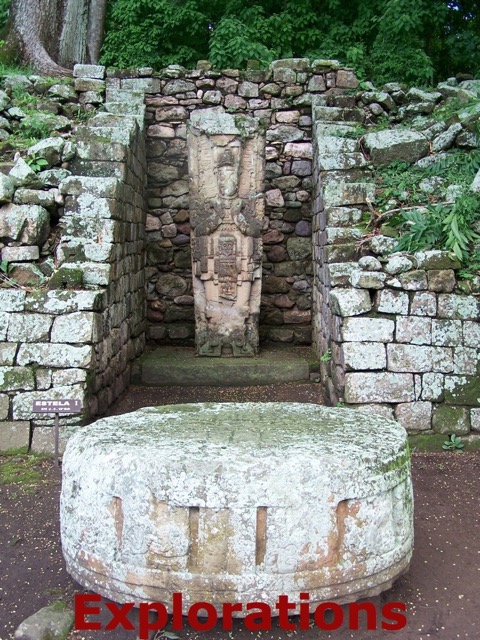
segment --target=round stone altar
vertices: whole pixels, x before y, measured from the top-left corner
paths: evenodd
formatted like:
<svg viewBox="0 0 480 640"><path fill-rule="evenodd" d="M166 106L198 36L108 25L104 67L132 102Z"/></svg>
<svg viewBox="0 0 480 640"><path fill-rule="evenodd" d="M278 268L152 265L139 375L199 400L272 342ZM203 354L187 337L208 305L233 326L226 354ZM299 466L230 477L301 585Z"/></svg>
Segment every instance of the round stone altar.
<svg viewBox="0 0 480 640"><path fill-rule="evenodd" d="M63 459L63 480L61 500L61 537L68 571L80 584L118 602L163 602L170 610L173 592L182 592L185 614L193 603L208 601L221 612L222 603L261 601L274 607L279 595L286 594L292 602L299 602L299 592L309 593L311 603L334 601L341 604L385 591L409 566L413 542L413 510L409 452L405 429L394 421L359 411L295 403L213 403L150 407L128 414L103 419L76 432L69 441Z"/></svg>

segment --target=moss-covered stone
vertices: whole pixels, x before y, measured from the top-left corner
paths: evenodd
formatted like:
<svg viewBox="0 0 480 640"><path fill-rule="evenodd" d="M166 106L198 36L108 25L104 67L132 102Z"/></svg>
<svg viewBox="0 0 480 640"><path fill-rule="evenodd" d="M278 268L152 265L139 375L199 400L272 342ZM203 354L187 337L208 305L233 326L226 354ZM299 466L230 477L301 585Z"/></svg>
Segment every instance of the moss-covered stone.
<svg viewBox="0 0 480 640"><path fill-rule="evenodd" d="M470 423L469 412L465 407L455 406L439 405L434 408L432 423L434 432L447 435L451 434L460 435L465 435L469 433L470 429Z"/></svg>
<svg viewBox="0 0 480 640"><path fill-rule="evenodd" d="M83 285L83 272L81 269L73 268L68 268L60 267L51 277L48 283L48 289L81 289Z"/></svg>
<svg viewBox="0 0 480 640"><path fill-rule="evenodd" d="M454 405L480 406L480 379L476 376L446 376L445 381L445 404Z"/></svg>
<svg viewBox="0 0 480 640"><path fill-rule="evenodd" d="M32 390L35 386L33 369L22 367L0 367L0 391Z"/></svg>

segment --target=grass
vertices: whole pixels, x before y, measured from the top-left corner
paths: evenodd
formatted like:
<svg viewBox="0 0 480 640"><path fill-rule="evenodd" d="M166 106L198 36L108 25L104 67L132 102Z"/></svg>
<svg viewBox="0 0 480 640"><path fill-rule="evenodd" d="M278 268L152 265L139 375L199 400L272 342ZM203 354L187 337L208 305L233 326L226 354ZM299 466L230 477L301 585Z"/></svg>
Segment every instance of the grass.
<svg viewBox="0 0 480 640"><path fill-rule="evenodd" d="M443 444L448 437L448 435L442 434L416 434L414 435L409 435L409 443L412 451L423 452L442 452L449 456L456 452L447 452L442 448ZM461 440L465 445L464 449L461 451L470 452L480 451L480 437L469 435L471 436L461 436Z"/></svg>
<svg viewBox="0 0 480 640"><path fill-rule="evenodd" d="M11 449L0 453L0 485L9 485L13 484L28 487L37 485L43 481L44 477L43 469L45 461L51 457L45 454L28 453L26 446L23 448Z"/></svg>

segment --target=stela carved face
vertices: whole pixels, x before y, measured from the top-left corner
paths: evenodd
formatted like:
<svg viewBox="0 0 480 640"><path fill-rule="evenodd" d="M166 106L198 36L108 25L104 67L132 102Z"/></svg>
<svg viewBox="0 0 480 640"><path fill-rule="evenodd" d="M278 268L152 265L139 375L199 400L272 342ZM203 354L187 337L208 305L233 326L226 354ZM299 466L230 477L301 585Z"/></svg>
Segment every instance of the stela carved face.
<svg viewBox="0 0 480 640"><path fill-rule="evenodd" d="M217 178L219 193L222 197L230 198L236 195L238 191L240 162L241 149L238 145L234 144L218 150Z"/></svg>

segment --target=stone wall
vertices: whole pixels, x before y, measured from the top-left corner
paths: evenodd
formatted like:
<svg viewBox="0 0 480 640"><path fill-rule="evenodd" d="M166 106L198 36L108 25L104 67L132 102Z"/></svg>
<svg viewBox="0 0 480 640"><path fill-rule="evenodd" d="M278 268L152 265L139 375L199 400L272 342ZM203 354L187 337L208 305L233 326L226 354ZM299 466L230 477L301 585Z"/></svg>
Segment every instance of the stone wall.
<svg viewBox="0 0 480 640"><path fill-rule="evenodd" d="M208 65L192 72L173 65L156 76L148 69L126 72L113 72L107 80L107 86L116 91L133 90L145 95L146 108L148 177L147 186L147 261L148 337L158 342L193 343L194 321L191 275L189 195L186 138L186 123L192 111L203 108L220 107L233 114L253 116L260 119L266 131L266 180L265 184L266 218L264 233L263 291L260 321L260 339L299 344L311 342L311 293L313 276L311 254L312 121L311 106L316 96L340 92L358 85L354 74L333 61L293 59L277 61L266 71L211 70Z"/></svg>
<svg viewBox="0 0 480 640"><path fill-rule="evenodd" d="M480 359L480 290L478 278L467 284L456 275L461 265L452 253L444 251L420 251L412 254L391 252L398 240L379 234L366 234L358 227L364 213L375 199L375 186L372 180L372 167L361 152L360 140L344 136L365 119L364 108L357 109L354 102L347 107L318 106L314 110L314 151L316 180L314 194L314 330L317 350L321 360L321 374L328 402L332 404L340 403L397 418L409 431L464 435L480 429L480 385L478 376ZM418 138L400 130L404 145L400 152L413 154L412 161L428 153L428 144L419 151ZM390 139L390 152L395 141Z"/></svg>
<svg viewBox="0 0 480 640"><path fill-rule="evenodd" d="M457 275L460 265L446 252L390 255L395 240L378 234L365 235L362 226L375 198L372 165L390 161L394 148L408 163L455 145L466 150L480 147L474 128L478 116L467 108L457 123L433 122L428 117L445 96L469 100L480 91L474 80L465 88L449 81L430 94L392 84L381 91L353 91L358 84L352 72L331 61L300 60L274 62L268 71L250 71L168 68L158 75L147 69L106 74L102 67L77 66L74 87L79 104L104 108L70 139L41 144L30 156L49 155L49 169L37 174L20 158L7 176L0 176L0 237L3 260L14 266L17 285L0 289L0 449L32 442L35 449L51 448L52 421L31 413L33 398L81 397L86 417L103 413L129 382L131 363L145 349L146 311L149 319L148 336L152 341L190 344L194 336L188 198L186 122L193 110L218 106L240 118L246 114L260 119L267 133L263 285L260 331L262 340L308 344L313 334L327 400L395 416L410 430L461 434L480 429L480 409L477 383L480 277L467 286ZM358 128L388 117L393 125L416 116L415 132L401 128L358 136ZM84 417L64 417L61 424L75 426Z"/></svg>
<svg viewBox="0 0 480 640"><path fill-rule="evenodd" d="M132 96L122 104L125 115L107 113L98 114L85 126L77 128L75 139L76 154L69 168L74 175L66 175L57 183L63 206L60 212L50 258L39 257L37 271L49 258L53 266L45 284L37 289L27 286L0 289L0 449L32 444L34 450L52 450L52 416L34 414L31 407L34 399L79 398L84 406L83 416L62 416L60 424L72 427L89 417L104 412L129 383L131 363L143 350L145 342L144 247L145 208L143 196L146 167L143 127L143 95L140 103ZM76 71L83 76L80 97L87 104L96 97L87 95L92 83L102 83L101 78L88 76L105 73L103 69L77 67ZM7 251L15 250L19 261L19 252L38 247L41 238L19 237ZM120 111L108 93L105 108L114 112ZM36 262L29 261L31 270Z"/></svg>

